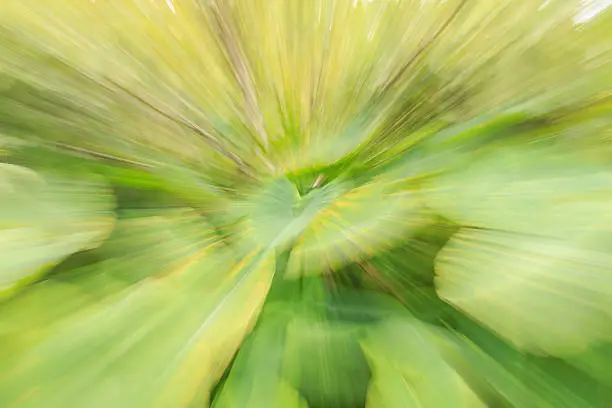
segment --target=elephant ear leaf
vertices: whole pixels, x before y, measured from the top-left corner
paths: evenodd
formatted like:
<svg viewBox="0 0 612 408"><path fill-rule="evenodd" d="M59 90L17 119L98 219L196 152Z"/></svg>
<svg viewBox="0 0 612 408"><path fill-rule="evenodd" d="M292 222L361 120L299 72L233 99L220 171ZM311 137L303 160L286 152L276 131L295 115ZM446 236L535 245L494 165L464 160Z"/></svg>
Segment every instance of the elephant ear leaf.
<svg viewBox="0 0 612 408"><path fill-rule="evenodd" d="M284 247L294 242L307 228L320 212L326 208L348 188L342 184L330 184L314 190L302 197L295 185L286 178L276 178L265 183L234 206L235 214L242 218L238 233L243 243L248 247Z"/></svg>
<svg viewBox="0 0 612 408"><path fill-rule="evenodd" d="M290 385L281 375L281 368L284 349L284 326L276 324L263 325L259 326L247 339L240 349L226 382L223 384L220 392L213 402L212 408L241 408L245 407L260 408L308 408L307 403L297 390Z"/></svg>
<svg viewBox="0 0 612 408"><path fill-rule="evenodd" d="M296 243L292 251L288 266L288 276L297 276L304 274L317 274L336 269L364 257L370 257L380 250L386 249L409 236L431 220L430 214L423 207L417 191L400 186L392 180L381 178L343 193L317 213Z"/></svg>
<svg viewBox="0 0 612 408"><path fill-rule="evenodd" d="M569 356L584 350L591 344L612 339L612 332L608 312L612 290L609 253L612 224L609 208L612 203L612 168L607 164L581 153L555 147L501 145L474 159L470 164L433 178L426 184L424 194L427 204L437 212L463 226L438 255L436 262L436 285L439 296L524 351L557 356Z"/></svg>
<svg viewBox="0 0 612 408"><path fill-rule="evenodd" d="M29 296L13 298L8 304L15 311L28 304L42 308L50 306L46 301L57 287L53 282L68 281L76 292L88 290L92 278L103 284L101 277L121 279L123 274L132 275L113 293L107 293L102 297L93 296L80 303L78 309L63 314L60 319L47 326L41 335L34 328L23 336L37 338L20 347L13 346L14 353L1 361L0 370L7 375L0 385L0 405L24 408L33 407L63 407L68 400L75 406L99 407L128 406L137 408L207 406L210 393L257 317L268 291L274 272L274 259L267 253L254 250L239 262L219 240L206 233L205 238L192 234L177 234L180 215L174 214L171 218L173 229L167 230L158 216L153 216L152 225L166 230L164 245L148 250L154 252L166 251L165 257L153 257L148 260L143 247L136 264L128 257L118 257L99 263L98 270L88 273L55 275L31 295L41 297L39 302ZM184 215L185 232L191 229L192 212ZM3 316L5 321L20 318L20 313ZM193 240L190 249L183 249L188 236ZM2 337L2 343L19 338L14 335ZM135 228L132 240L138 242L140 238ZM143 228L142 234L152 233L152 228ZM19 325L9 322L11 327L19 332ZM108 254L116 253L117 247L111 247ZM144 270L137 273L132 272L136 267ZM176 243L167 242L176 238Z"/></svg>
<svg viewBox="0 0 612 408"><path fill-rule="evenodd" d="M462 228L450 241L436 257L436 288L440 297L505 338L522 350L557 356L568 356L584 351L592 343L612 340L612 327L609 316L610 302L612 295L612 274L610 270L611 258L608 251L596 250L590 242L556 240L544 237L491 230Z"/></svg>
<svg viewBox="0 0 612 408"><path fill-rule="evenodd" d="M578 239L604 235L609 238L612 233L612 217L609 208L612 203L612 167L582 155L557 148L502 146L487 151L487 153L474 158L470 163L431 179L424 186L425 203L439 214L461 225L539 235L563 239L570 237Z"/></svg>
<svg viewBox="0 0 612 408"><path fill-rule="evenodd" d="M482 408L486 406L456 371L444 360L434 344L434 335L430 333L427 326L412 319L394 318L386 321L372 328L361 344L372 369L373 376L368 391L366 408L406 408L413 407L442 408L449 407Z"/></svg>
<svg viewBox="0 0 612 408"><path fill-rule="evenodd" d="M337 321L333 323L324 316L301 316L291 321L287 327L287 342L285 354L283 360L283 373L290 383L300 389L311 405L315 407L320 406L347 407L358 406L363 403L366 388L369 378L368 366L357 341L357 334L355 328Z"/></svg>
<svg viewBox="0 0 612 408"><path fill-rule="evenodd" d="M23 286L37 279L61 260L78 251L95 248L108 236L114 225L114 199L108 186L101 179L94 177L78 176L68 179L52 174L40 174L23 167L7 164L0 164L0 251L3 255L0 261L0 298L9 297Z"/></svg>
<svg viewBox="0 0 612 408"><path fill-rule="evenodd" d="M243 222L239 225L242 230L238 232L243 238L247 239L248 245L277 247L286 245L298 236L306 227L317 211L326 204L324 196L318 200L306 199L301 197L295 185L285 178L278 178L266 182L258 189L235 206L238 215L243 217Z"/></svg>

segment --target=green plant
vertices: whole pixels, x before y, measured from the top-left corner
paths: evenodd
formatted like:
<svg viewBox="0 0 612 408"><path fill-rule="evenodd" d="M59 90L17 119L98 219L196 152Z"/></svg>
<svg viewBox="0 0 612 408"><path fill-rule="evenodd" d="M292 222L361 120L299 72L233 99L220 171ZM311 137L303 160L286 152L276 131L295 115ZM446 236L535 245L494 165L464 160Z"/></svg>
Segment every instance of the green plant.
<svg viewBox="0 0 612 408"><path fill-rule="evenodd" d="M612 397L610 283L612 167L610 160L610 10L577 26L578 1L346 1L64 0L45 5L26 0L3 5L0 15L0 393L0 406L27 408L80 407L349 408L606 407Z"/></svg>

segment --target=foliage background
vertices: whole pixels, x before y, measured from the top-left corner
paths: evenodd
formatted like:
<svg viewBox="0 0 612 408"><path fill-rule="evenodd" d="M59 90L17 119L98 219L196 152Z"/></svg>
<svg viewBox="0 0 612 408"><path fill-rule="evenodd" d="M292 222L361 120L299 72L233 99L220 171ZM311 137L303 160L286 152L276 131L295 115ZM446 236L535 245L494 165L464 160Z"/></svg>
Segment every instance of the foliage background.
<svg viewBox="0 0 612 408"><path fill-rule="evenodd" d="M612 340L610 246L612 241L611 84L612 13L608 9L586 20L582 2L571 0L330 1L222 0L21 0L0 5L0 406L13 407L335 407L471 407L606 407L612 399L610 364Z"/></svg>

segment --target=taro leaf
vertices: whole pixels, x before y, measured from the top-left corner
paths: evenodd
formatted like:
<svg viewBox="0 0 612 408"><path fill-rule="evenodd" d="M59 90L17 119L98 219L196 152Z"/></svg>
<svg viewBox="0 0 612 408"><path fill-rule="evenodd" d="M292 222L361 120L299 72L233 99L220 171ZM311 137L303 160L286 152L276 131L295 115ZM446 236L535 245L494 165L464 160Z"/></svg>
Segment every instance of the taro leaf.
<svg viewBox="0 0 612 408"><path fill-rule="evenodd" d="M438 130L436 126L431 125L432 129L426 128L420 131L422 141L403 153L390 158L390 163L382 168L387 171L399 178L416 177L424 177L444 171L454 171L459 166L464 166L472 161L477 154L497 140L512 134L515 128L529 119L529 115L519 107L507 109L497 109L483 113L464 122L449 125Z"/></svg>
<svg viewBox="0 0 612 408"><path fill-rule="evenodd" d="M427 205L443 216L463 225L549 236L562 239L568 237L575 239L596 235L608 237L612 236L612 213L608 210L612 202L612 167L560 149L507 146L498 148L476 158L470 163L434 178L425 185L425 200Z"/></svg>
<svg viewBox="0 0 612 408"><path fill-rule="evenodd" d="M596 247L601 243L575 239L568 242L537 236L489 230L463 228L455 235L439 254L436 261L436 285L439 296L465 313L488 327L520 349L537 353L564 356L582 353L591 343L612 339L612 326L610 316L612 293L612 274L610 270L612 259L609 252Z"/></svg>
<svg viewBox="0 0 612 408"><path fill-rule="evenodd" d="M372 255L377 251L387 248L408 237L431 219L430 215L423 209L417 192L394 184L382 178L353 189L343 194L318 213L296 243L289 260L287 275L294 277L303 274L317 274L338 268L346 264Z"/></svg>
<svg viewBox="0 0 612 408"><path fill-rule="evenodd" d="M357 332L354 326L337 322L333 324L321 318L296 318L290 322L287 328L287 333L285 354L283 359L284 375L292 385L301 391L311 407L328 407L347 408L362 405L365 398L365 392L370 375L368 367L357 340Z"/></svg>
<svg viewBox="0 0 612 408"><path fill-rule="evenodd" d="M87 253L91 255L84 264L75 256L61 263L46 280L31 286L17 298L4 304L2 314L4 321L0 331L0 337L4 337L3 346L0 350L8 356L37 343L49 336L54 328L79 310L111 297L135 284L147 279L153 279L177 267L179 263L197 254L208 246L221 244L212 228L192 210L186 209L158 211L120 211L115 230L101 247ZM220 251L216 257L229 270L233 257L228 251Z"/></svg>
<svg viewBox="0 0 612 408"><path fill-rule="evenodd" d="M429 408L464 407L469 408L486 407L483 403L462 378L443 358L435 346L432 334L427 326L411 318L393 318L371 328L361 344L372 370L373 377L368 390L366 408L399 408L418 407Z"/></svg>
<svg viewBox="0 0 612 408"><path fill-rule="evenodd" d="M539 357L523 353L468 318L457 315L456 325L459 332L454 333L438 329L434 342L446 361L461 375L489 406L538 408L543 407L590 408L607 406L612 391L584 373L572 368L569 364L559 359ZM595 362L592 358L598 354L592 354L590 362Z"/></svg>
<svg viewBox="0 0 612 408"><path fill-rule="evenodd" d="M302 197L295 186L287 178L279 178L268 182L261 188L237 206L239 211L245 219L244 223L240 225L242 235L247 237L254 245L261 246L281 247L295 240L307 227L313 218L324 208L339 195L342 190L342 186L333 184L317 189Z"/></svg>
<svg viewBox="0 0 612 408"><path fill-rule="evenodd" d="M304 277L299 280L281 280L275 285L277 289L271 292L271 300L265 306L259 325L268 330L272 327L283 327L281 365L282 377L304 397L311 408L332 406L340 408L345 407L363 406L367 382L370 376L369 369L357 342L360 322L354 318L355 311L361 317L361 312L371 312L381 314L393 313L390 307L386 307L381 312L381 297L383 306L389 306L383 301L392 299L381 295L368 301L367 296L358 296L348 299L327 288L325 279L320 276ZM269 366L272 370L274 360L270 360Z"/></svg>
<svg viewBox="0 0 612 408"><path fill-rule="evenodd" d="M0 262L0 298L9 297L23 286L37 279L57 263L75 252L96 247L105 239L114 226L114 200L109 189L100 178L77 175L67 179L48 173L40 174L23 167L7 164L0 164L0 251L2 255Z"/></svg>
<svg viewBox="0 0 612 408"><path fill-rule="evenodd" d="M148 263L143 251L138 264L130 263L129 267L145 269L135 275L150 276L129 285L117 284L115 292L72 303L70 298L64 300L69 305L79 306L70 313L66 312L37 335L35 326L30 332L20 333L16 321L9 325L17 330L2 336L2 343L12 342L15 353L2 360L3 380L0 385L0 405L19 407L63 407L68 400L75 406L86 407L128 406L133 407L184 407L207 403L209 393L255 320L268 290L274 271L273 260L265 253L255 251L237 264L218 240L210 239L200 242L195 238L193 250L179 251L180 245L159 246L151 249L149 254L166 250L166 261L174 254L174 262L160 263L153 257ZM29 296L19 297L8 303L14 311L22 311L26 305L37 308L29 313L44 313L58 286L47 282L47 286ZM102 262L97 274L56 275L52 280L66 279L76 293L84 291L90 276L100 277L104 270L103 265L114 270L107 277L107 283L122 275L120 264L128 259L119 257L108 263ZM5 308L4 322L10 323L10 319L23 319L23 313L8 313ZM27 338L34 333L36 338L17 348L20 336Z"/></svg>
<svg viewBox="0 0 612 408"><path fill-rule="evenodd" d="M212 408L242 408L246 407L259 408L307 408L308 406L305 401L300 395L286 380L281 377L281 367L284 350L284 325L273 324L269 325L264 324L259 326L247 339L242 346L232 366L228 377L219 394L212 404Z"/></svg>
<svg viewBox="0 0 612 408"><path fill-rule="evenodd" d="M281 246L292 240L302 232L317 211L313 206L307 206L308 202L303 200L295 186L287 178L278 178L266 183L258 190L236 207L246 219L241 226L246 231L245 235L252 239L255 245L264 245Z"/></svg>

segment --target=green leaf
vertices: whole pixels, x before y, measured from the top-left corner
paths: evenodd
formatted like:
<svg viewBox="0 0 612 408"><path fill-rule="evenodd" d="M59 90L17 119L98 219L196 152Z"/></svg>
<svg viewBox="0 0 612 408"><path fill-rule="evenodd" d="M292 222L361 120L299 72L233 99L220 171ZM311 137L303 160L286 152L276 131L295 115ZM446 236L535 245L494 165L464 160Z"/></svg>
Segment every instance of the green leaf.
<svg viewBox="0 0 612 408"><path fill-rule="evenodd" d="M5 347L14 352L2 360L1 371L7 375L0 385L0 405L20 407L62 407L69 401L76 406L87 407L125 406L138 407L186 407L190 404L206 404L210 390L214 386L255 320L266 296L274 274L274 261L268 254L254 251L237 264L216 238L198 242L198 236L192 236L191 250L179 250L185 243L185 237L179 235L177 243L144 249L134 264L128 256L101 262L98 273L58 274L44 287L28 296L16 298L8 304L14 313L3 314L3 320L13 329L0 338ZM124 282L115 286L115 291L106 290L103 297L75 296L82 301L64 300L64 312L37 334L37 326L20 327L16 320L25 318L19 312L29 305L34 316L44 313L62 280L69 283L77 294L88 290L89 279L96 279L95 284L110 284L118 278ZM163 258L146 258L160 251L170 251ZM135 283L133 278L121 279L125 273L139 276ZM134 274L130 268L141 268L140 272ZM22 344L21 340L32 336L31 340ZM100 280L100 274L106 274L106 280ZM146 228L141 235L146 238ZM118 246L111 251L120 251Z"/></svg>
<svg viewBox="0 0 612 408"><path fill-rule="evenodd" d="M366 408L394 408L415 407L432 408L459 407L474 408L486 406L470 388L464 380L452 367L447 364L433 344L433 335L425 325L409 318L388 320L370 329L368 335L361 343L373 373L373 377L368 392Z"/></svg>
<svg viewBox="0 0 612 408"><path fill-rule="evenodd" d="M59 265L47 279L29 287L16 298L4 304L2 314L5 323L0 332L5 339L2 350L9 356L42 340L49 335L54 327L80 310L102 301L148 279L154 279L177 267L180 262L196 255L210 245L220 245L219 239L209 225L188 208L162 211L121 211L114 231L101 247L80 254L89 256L82 259L75 255ZM229 270L232 262L233 255L226 251L219 251L215 259Z"/></svg>
<svg viewBox="0 0 612 408"><path fill-rule="evenodd" d="M612 180L612 168L608 165L591 160L577 152L568 152L558 148L536 147L501 146L477 157L462 167L434 178L425 184L424 195L427 205L442 215L462 225L511 231L561 238L581 239L599 235L603 237L612 236L612 215L608 209L612 201L612 191L609 187Z"/></svg>
<svg viewBox="0 0 612 408"><path fill-rule="evenodd" d="M3 255L0 261L0 298L9 297L25 285L37 279L61 260L78 251L95 248L107 237L114 225L114 200L109 189L101 179L94 177L75 177L68 179L49 174L41 174L22 167L0 163L0 251Z"/></svg>
<svg viewBox="0 0 612 408"><path fill-rule="evenodd" d="M303 274L318 274L335 270L342 266L365 257L370 257L378 251L387 248L408 237L421 226L427 223L432 218L422 207L418 192L395 185L390 181L382 178L353 189L341 195L318 213L297 241L289 259L287 275L294 277Z"/></svg>
<svg viewBox="0 0 612 408"><path fill-rule="evenodd" d="M297 317L290 322L287 328L285 353L283 357L283 374L288 381L301 391L311 405L315 407L331 406L340 408L357 406L363 404L367 383L370 377L370 373L366 362L357 340L357 331L355 327L338 322L330 322L322 318L311 318Z"/></svg>
<svg viewBox="0 0 612 408"><path fill-rule="evenodd" d="M308 226L315 216L341 193L343 186L335 184L327 185L319 189L312 190L309 194L301 197L295 185L285 178L279 178L268 182L261 188L236 206L240 214L244 217L244 221L239 225L239 234L247 239L254 245L259 246L282 247L294 241Z"/></svg>
<svg viewBox="0 0 612 408"><path fill-rule="evenodd" d="M490 230L465 228L460 230L440 252L436 260L436 285L439 296L454 306L508 340L519 349L557 356L573 355L583 351L594 342L612 339L612 326L608 312L612 290L611 258L607 250L593 249L590 243L574 239L564 241L537 236Z"/></svg>
<svg viewBox="0 0 612 408"><path fill-rule="evenodd" d="M610 391L596 381L558 359L537 357L523 353L464 316L456 315L456 332L438 329L435 334L434 343L446 362L455 369L489 406L514 407L576 407L585 408L606 406Z"/></svg>
<svg viewBox="0 0 612 408"><path fill-rule="evenodd" d="M220 394L213 402L212 408L241 408L245 407L260 408L308 408L307 404L297 391L281 376L281 368L284 349L284 325L264 325L259 326L247 339L242 346L231 369L228 379L223 385Z"/></svg>

